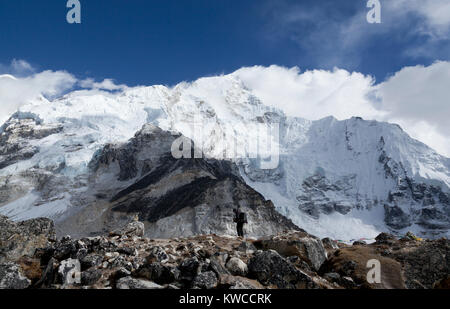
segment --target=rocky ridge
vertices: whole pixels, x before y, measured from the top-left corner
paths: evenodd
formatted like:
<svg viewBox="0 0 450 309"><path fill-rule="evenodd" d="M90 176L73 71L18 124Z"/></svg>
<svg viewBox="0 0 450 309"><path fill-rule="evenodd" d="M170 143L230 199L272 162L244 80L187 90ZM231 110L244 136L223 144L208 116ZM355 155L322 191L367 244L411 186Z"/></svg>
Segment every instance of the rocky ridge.
<svg viewBox="0 0 450 309"><path fill-rule="evenodd" d="M422 240L410 235L400 240L391 235L383 233L377 237L376 243L368 245L360 241L351 246L336 243L328 239L321 240L303 231L286 231L275 236L270 236L259 239L244 239L230 236L206 235L168 239L152 239L144 237L144 223L134 221L106 235L76 239L67 236L57 240L46 229L42 230L42 236L47 239L47 243L33 242L23 254L7 255L0 264L0 288L101 289L303 289L417 288L449 288L450 256L450 243L447 239L433 240ZM381 283L367 283L367 261L371 259L378 259L381 264ZM6 223L11 231L0 235L3 242L14 234L27 240L35 236L34 229L18 229L3 217L2 222ZM42 219L35 219L25 225L42 226ZM20 244L14 243L8 247L13 252Z"/></svg>

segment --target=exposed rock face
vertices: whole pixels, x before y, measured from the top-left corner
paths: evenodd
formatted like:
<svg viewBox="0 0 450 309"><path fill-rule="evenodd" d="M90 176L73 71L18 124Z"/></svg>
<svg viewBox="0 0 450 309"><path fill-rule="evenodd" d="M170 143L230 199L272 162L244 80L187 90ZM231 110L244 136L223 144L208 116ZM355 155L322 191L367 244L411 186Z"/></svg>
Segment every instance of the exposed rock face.
<svg viewBox="0 0 450 309"><path fill-rule="evenodd" d="M320 239L310 235L303 231L303 232L288 233L286 234L275 236L255 242L255 247L266 250L273 249L283 256L288 257L293 256L297 256L309 265L313 269L317 271L327 258L327 253Z"/></svg>
<svg viewBox="0 0 450 309"><path fill-rule="evenodd" d="M233 209L239 204L248 217L248 224L244 227L246 235L257 236L276 234L286 230L299 229L292 222L277 212L272 202L265 200L263 196L247 185L241 177L235 164L229 161L190 158L175 159L171 153L172 143L182 135L164 131L148 123L129 142L118 145L108 145L96 154L89 165L92 172L90 179L92 192L95 192L91 203L81 211L73 215L69 219L58 224L59 234L71 234L80 236L97 235L122 226L132 217L136 216L145 223L146 236L162 238L207 234L236 235L236 229L233 219Z"/></svg>
<svg viewBox="0 0 450 309"><path fill-rule="evenodd" d="M35 252L36 249L48 246L50 242L56 239L53 221L43 218L33 219L16 223L12 222L6 217L0 215L0 262L10 261L14 261L25 255L32 256Z"/></svg>
<svg viewBox="0 0 450 309"><path fill-rule="evenodd" d="M38 147L33 145L31 141L42 139L48 136L62 131L63 127L60 125L44 125L40 119L34 115L28 115L19 113L15 113L0 129L0 169L8 166L22 160L28 159L35 155L39 151Z"/></svg>
<svg viewBox="0 0 450 309"><path fill-rule="evenodd" d="M22 274L19 266L11 261L6 263L0 263L0 289L27 289L30 285L31 281Z"/></svg>

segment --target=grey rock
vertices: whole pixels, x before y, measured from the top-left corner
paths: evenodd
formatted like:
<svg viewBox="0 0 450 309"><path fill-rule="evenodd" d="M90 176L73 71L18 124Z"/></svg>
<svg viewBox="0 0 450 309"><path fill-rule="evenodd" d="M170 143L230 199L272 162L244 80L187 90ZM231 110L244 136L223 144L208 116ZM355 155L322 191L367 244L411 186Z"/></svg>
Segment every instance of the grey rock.
<svg viewBox="0 0 450 309"><path fill-rule="evenodd" d="M391 244L397 240L397 239L394 235L386 233L382 232L384 233L380 233L376 238L375 237L376 243L381 244Z"/></svg>
<svg viewBox="0 0 450 309"><path fill-rule="evenodd" d="M53 257L57 259L58 260L64 260L72 257L72 256L76 257L75 256L78 250L77 249L75 242L67 241L66 242L60 243L57 244L54 252Z"/></svg>
<svg viewBox="0 0 450 309"><path fill-rule="evenodd" d="M96 254L89 254L81 259L80 261L82 269L83 270L90 269L88 268L94 267L100 265L103 261L104 257L102 255Z"/></svg>
<svg viewBox="0 0 450 309"><path fill-rule="evenodd" d="M268 251L258 251L250 260L248 264L249 276L256 279L263 284L267 286L272 284L282 289L318 288L317 284L312 279L312 278L305 273L297 269L290 263L276 252L273 249Z"/></svg>
<svg viewBox="0 0 450 309"><path fill-rule="evenodd" d="M73 284L77 284L81 283L81 272L80 274L81 268L80 263L78 260L74 259L68 259L63 261L62 261L58 269L57 275L58 277L58 282L64 284L72 285Z"/></svg>
<svg viewBox="0 0 450 309"><path fill-rule="evenodd" d="M241 276L245 277L246 276L248 272L248 268L246 264L240 259L235 257L233 257L227 262L226 267L230 272L233 275L237 276Z"/></svg>
<svg viewBox="0 0 450 309"><path fill-rule="evenodd" d="M331 282L340 282L341 276L337 273L325 273L323 276L323 278Z"/></svg>
<svg viewBox="0 0 450 309"><path fill-rule="evenodd" d="M212 289L216 287L217 287L218 281L217 277L215 273L211 271L201 273L195 277L194 281L193 281L192 285L194 288L207 289Z"/></svg>
<svg viewBox="0 0 450 309"><path fill-rule="evenodd" d="M339 247L335 241L330 238L323 238L322 241L324 247L328 250L335 250L339 249Z"/></svg>
<svg viewBox="0 0 450 309"><path fill-rule="evenodd" d="M120 279L116 282L116 288L119 289L163 289L164 287L153 282L145 280L132 278L133 277L128 276Z"/></svg>
<svg viewBox="0 0 450 309"><path fill-rule="evenodd" d="M29 287L32 282L24 276L21 272L20 267L16 264L12 262L0 263L0 289L25 289Z"/></svg>
<svg viewBox="0 0 450 309"><path fill-rule="evenodd" d="M210 257L210 262L209 267L210 265L211 270L215 272L217 276L225 275L229 275L230 273L225 266L222 257L221 259L219 255L214 255Z"/></svg>
<svg viewBox="0 0 450 309"><path fill-rule="evenodd" d="M357 263L354 261L347 261L342 267L342 271L345 275L350 277L353 273L355 270L357 266Z"/></svg>
<svg viewBox="0 0 450 309"><path fill-rule="evenodd" d="M91 269L81 273L81 284L85 286L93 285L94 284L101 278L102 274L102 273L100 270L96 269Z"/></svg>
<svg viewBox="0 0 450 309"><path fill-rule="evenodd" d="M7 217L0 215L0 262L11 261L15 261L24 255L31 256L35 253L38 248L43 248L48 246L56 239L53 221L45 218L40 218L19 222L12 222Z"/></svg>
<svg viewBox="0 0 450 309"><path fill-rule="evenodd" d="M124 277L131 276L132 273L127 269L123 267L121 267L113 274L113 278L116 280L117 280Z"/></svg>
<svg viewBox="0 0 450 309"><path fill-rule="evenodd" d="M133 221L122 228L114 231L109 234L112 236L124 236L133 237L131 236L143 237L145 233L145 228L144 223L137 221Z"/></svg>
<svg viewBox="0 0 450 309"><path fill-rule="evenodd" d="M201 265L197 257L187 259L183 260L179 267L181 279L190 281L192 280L199 274Z"/></svg>
<svg viewBox="0 0 450 309"><path fill-rule="evenodd" d="M169 258L169 257L163 248L157 246L152 248L148 257L147 256L147 261L152 262L157 262L164 263L168 262Z"/></svg>
<svg viewBox="0 0 450 309"><path fill-rule="evenodd" d="M158 262L153 262L155 263L146 264L139 268L136 272L136 276L150 280L155 282L159 284L169 284L177 280L180 276L180 271L174 266L168 265L164 265Z"/></svg>
<svg viewBox="0 0 450 309"><path fill-rule="evenodd" d="M272 249L276 251L283 256L287 257L292 256L297 256L307 263L308 263L311 268L318 271L320 267L327 259L327 253L320 239L308 234L305 232L296 232L287 234L280 235L260 240L254 243L257 247L265 250Z"/></svg>

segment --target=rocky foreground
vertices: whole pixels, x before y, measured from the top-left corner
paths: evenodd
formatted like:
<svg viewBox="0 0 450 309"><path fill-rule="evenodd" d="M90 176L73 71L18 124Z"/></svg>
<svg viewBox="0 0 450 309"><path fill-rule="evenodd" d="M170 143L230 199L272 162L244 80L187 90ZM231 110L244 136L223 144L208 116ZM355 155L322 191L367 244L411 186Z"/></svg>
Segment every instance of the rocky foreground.
<svg viewBox="0 0 450 309"><path fill-rule="evenodd" d="M102 236L74 239L68 236L56 240L54 226L52 220L40 218L16 223L9 221L6 217L0 216L0 288L5 289L47 288L52 289L66 288L71 289L89 288L96 289L176 289L183 288L206 289L322 289L394 288L399 289L450 288L450 243L448 239L432 240L422 240L410 235L400 240L388 234L380 234L373 245L357 242L351 245L338 244L329 238L321 240L303 231L287 231L278 235L259 239L245 239L227 236L209 235L170 239L151 239L144 237L144 224L137 221L131 222L123 228ZM367 278L367 261L377 259L381 266L381 283L368 283Z"/></svg>

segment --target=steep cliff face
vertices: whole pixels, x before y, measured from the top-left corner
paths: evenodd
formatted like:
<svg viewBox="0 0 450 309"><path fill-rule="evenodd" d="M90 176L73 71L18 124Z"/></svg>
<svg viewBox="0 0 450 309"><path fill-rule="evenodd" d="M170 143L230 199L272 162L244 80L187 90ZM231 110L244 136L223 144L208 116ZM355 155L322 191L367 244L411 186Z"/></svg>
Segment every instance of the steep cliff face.
<svg viewBox="0 0 450 309"><path fill-rule="evenodd" d="M355 118L343 121L339 121L331 117L314 122L286 119L281 122L280 138L284 147L282 152L278 169L268 174L262 174L256 169L247 166L243 171L250 185L280 206L279 211L289 217L300 226L308 226L309 231L325 237L326 233L334 237L344 239L363 237L373 238L379 231L388 230L399 233L404 233L409 230L428 235L448 235L450 206L449 202L449 160L421 143L412 139L398 126ZM304 213L315 220L305 219ZM316 226L310 222L317 222Z"/></svg>

